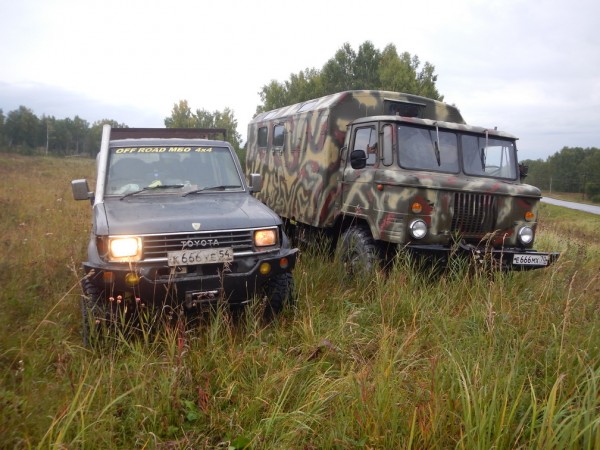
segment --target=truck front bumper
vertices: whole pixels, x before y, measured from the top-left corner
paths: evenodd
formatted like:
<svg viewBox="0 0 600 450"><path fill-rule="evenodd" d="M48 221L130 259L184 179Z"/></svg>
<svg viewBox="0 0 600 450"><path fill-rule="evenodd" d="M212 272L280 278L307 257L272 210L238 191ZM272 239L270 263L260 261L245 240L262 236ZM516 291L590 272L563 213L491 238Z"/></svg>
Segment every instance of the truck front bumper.
<svg viewBox="0 0 600 450"><path fill-rule="evenodd" d="M452 256L469 256L476 262L482 264L489 264L490 267L505 270L513 270L522 271L548 267L556 261L561 253L557 252L539 252L532 249L505 247L501 249L476 246L462 241L452 248L439 245L428 245L410 244L406 247L411 251L420 255L426 255L446 262Z"/></svg>

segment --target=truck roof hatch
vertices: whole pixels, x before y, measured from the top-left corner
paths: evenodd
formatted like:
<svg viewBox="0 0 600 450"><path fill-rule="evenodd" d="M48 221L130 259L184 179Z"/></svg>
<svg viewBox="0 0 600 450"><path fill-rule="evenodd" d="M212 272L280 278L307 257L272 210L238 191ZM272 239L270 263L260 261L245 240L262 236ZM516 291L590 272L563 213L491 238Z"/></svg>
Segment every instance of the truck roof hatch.
<svg viewBox="0 0 600 450"><path fill-rule="evenodd" d="M410 117L423 118L423 113L426 106L424 103L420 103L408 101L397 100L386 98L384 98L384 115L397 115L401 116Z"/></svg>

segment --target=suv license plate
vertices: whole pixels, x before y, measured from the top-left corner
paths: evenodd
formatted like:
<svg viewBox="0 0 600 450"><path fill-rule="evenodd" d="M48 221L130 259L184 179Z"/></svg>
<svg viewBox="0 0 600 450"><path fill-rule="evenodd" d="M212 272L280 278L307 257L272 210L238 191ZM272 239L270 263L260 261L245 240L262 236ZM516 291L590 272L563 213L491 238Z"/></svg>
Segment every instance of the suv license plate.
<svg viewBox="0 0 600 450"><path fill-rule="evenodd" d="M518 265L544 266L548 266L548 255L530 254L513 254L513 264Z"/></svg>
<svg viewBox="0 0 600 450"><path fill-rule="evenodd" d="M169 266L183 266L220 263L233 261L233 250L230 246L225 248L205 249L194 250L174 251L167 254Z"/></svg>

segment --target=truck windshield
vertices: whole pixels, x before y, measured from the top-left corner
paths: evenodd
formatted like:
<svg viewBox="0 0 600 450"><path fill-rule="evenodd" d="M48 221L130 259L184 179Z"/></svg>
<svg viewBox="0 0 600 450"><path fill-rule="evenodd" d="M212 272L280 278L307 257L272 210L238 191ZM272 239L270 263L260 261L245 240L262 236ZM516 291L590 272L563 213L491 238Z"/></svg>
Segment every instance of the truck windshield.
<svg viewBox="0 0 600 450"><path fill-rule="evenodd" d="M401 166L408 169L413 169L428 170L455 173L459 171L457 143L457 138L455 133L441 130L403 125L398 125L398 137L399 161Z"/></svg>
<svg viewBox="0 0 600 450"><path fill-rule="evenodd" d="M517 178L516 151L514 141L496 138L486 138L486 136L466 135L461 136L463 166L466 174L470 175L509 179L513 180Z"/></svg>
<svg viewBox="0 0 600 450"><path fill-rule="evenodd" d="M138 147L119 147L111 148L107 171L106 190L106 195L123 195L133 192L140 191L144 193L179 193L214 186L227 186L231 188L242 188L242 181L236 165L229 149L225 147L176 147L154 146L140 146ZM161 185L166 189L151 189Z"/></svg>

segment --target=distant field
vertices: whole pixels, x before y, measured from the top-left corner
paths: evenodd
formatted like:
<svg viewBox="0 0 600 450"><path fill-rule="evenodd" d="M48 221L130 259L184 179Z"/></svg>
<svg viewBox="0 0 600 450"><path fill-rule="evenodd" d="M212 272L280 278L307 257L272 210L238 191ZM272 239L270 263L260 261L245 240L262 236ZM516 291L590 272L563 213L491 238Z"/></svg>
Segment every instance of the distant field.
<svg viewBox="0 0 600 450"><path fill-rule="evenodd" d="M113 341L92 349L82 348L80 334L79 281L90 230L90 204L71 200L70 180L93 177L94 161L0 155L0 448L301 449L490 448L600 449L600 217L543 204L536 248L562 251L561 259L549 269L521 273L481 274L459 264L443 275L420 272L400 258L391 273L349 284L341 265L315 250L303 250L295 275L298 303L270 325L260 322L257 305L240 323L233 323L224 310L199 327L157 326L129 339L115 333Z"/></svg>

